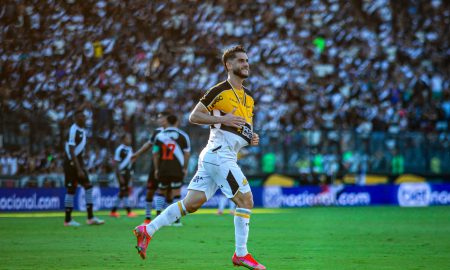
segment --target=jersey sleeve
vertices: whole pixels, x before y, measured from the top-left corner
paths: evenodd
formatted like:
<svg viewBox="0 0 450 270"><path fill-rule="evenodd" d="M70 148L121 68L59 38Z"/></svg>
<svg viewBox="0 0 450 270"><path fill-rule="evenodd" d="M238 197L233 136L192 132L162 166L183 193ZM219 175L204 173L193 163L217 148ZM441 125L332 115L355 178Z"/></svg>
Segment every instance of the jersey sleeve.
<svg viewBox="0 0 450 270"><path fill-rule="evenodd" d="M217 91L217 89L212 89L205 93L205 95L200 99L200 103L201 103L206 107L208 111L212 111L216 107L217 103L224 99L223 98L220 94L221 92L222 91Z"/></svg>
<svg viewBox="0 0 450 270"><path fill-rule="evenodd" d="M157 136L160 132L159 128L158 130L157 128L151 135L149 140L150 142L150 143L154 144Z"/></svg>
<svg viewBox="0 0 450 270"><path fill-rule="evenodd" d="M159 137L160 136L156 135L153 141L152 153L158 153L160 151L162 142L158 139Z"/></svg>

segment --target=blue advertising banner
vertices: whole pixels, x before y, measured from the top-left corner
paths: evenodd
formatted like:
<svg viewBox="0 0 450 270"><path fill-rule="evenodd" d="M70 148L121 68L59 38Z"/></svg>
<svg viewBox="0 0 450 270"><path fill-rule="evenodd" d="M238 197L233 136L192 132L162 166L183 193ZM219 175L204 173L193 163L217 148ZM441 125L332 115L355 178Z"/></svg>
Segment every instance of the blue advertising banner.
<svg viewBox="0 0 450 270"><path fill-rule="evenodd" d="M398 185L348 186L327 186L323 187L313 186L286 188L273 186L252 188L255 207L277 208L296 207L329 206L359 206L382 205L396 205L404 207L424 207L434 205L450 205L450 184L406 183ZM0 212L35 211L41 211L64 210L65 188L43 188L39 189L29 188L0 188ZM104 188L94 187L93 193L95 210L112 208L118 192L118 188ZM134 208L144 208L146 189L142 187L135 187L130 193L130 205ZM79 188L75 197L74 206L76 210L85 210L85 189ZM213 208L218 206L220 190L203 206ZM182 187L182 197L187 193L186 187Z"/></svg>

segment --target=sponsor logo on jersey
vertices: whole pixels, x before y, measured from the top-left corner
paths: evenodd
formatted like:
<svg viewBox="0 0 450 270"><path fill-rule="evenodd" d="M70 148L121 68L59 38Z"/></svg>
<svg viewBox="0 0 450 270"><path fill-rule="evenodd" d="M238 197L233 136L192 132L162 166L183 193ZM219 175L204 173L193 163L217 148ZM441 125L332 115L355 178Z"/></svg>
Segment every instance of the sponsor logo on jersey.
<svg viewBox="0 0 450 270"><path fill-rule="evenodd" d="M248 182L246 178L244 178L242 182L243 187L244 186L248 184Z"/></svg>

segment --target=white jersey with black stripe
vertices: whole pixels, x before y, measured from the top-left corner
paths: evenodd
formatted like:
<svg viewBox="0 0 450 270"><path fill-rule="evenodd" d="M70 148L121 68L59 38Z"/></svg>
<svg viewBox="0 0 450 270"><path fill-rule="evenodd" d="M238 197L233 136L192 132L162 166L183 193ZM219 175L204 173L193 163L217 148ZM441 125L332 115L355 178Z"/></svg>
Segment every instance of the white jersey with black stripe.
<svg viewBox="0 0 450 270"><path fill-rule="evenodd" d="M79 157L78 156L83 153L84 150L86 145L86 133L85 129L80 127L76 124L75 123L70 127L68 139L65 144L65 151L66 155L69 160L73 160L72 159L70 151L69 146L73 146L75 147L74 152L75 156Z"/></svg>
<svg viewBox="0 0 450 270"><path fill-rule="evenodd" d="M119 163L118 164L118 169L121 171L127 169L131 169L131 158L133 154L133 148L124 144L120 144L116 149L115 151L114 160Z"/></svg>

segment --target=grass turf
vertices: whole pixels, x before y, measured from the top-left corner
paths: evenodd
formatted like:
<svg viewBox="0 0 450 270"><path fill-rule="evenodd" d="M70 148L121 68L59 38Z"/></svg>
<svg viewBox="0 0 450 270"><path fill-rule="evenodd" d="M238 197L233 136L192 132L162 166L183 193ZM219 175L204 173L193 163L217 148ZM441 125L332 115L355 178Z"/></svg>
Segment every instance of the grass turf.
<svg viewBox="0 0 450 270"><path fill-rule="evenodd" d="M252 217L248 249L269 269L312 269L325 270L374 269L378 270L387 269L397 270L414 269L450 269L450 207L412 208L383 207L362 207L358 208L311 208L274 210L256 209ZM234 249L234 236L233 217L229 215L215 216L213 210L201 210L199 214L190 215L183 219L184 227L165 227L156 234L149 247L147 260L141 260L134 248L135 238L132 234L132 229L142 220L123 217L115 220L106 216L107 212L98 212L99 216L107 220L104 226L90 226L84 225L78 228L62 226L62 213L38 214L0 214L0 269L151 269L155 270L184 269L232 269L231 259ZM75 219L84 222L84 213L76 213Z"/></svg>

